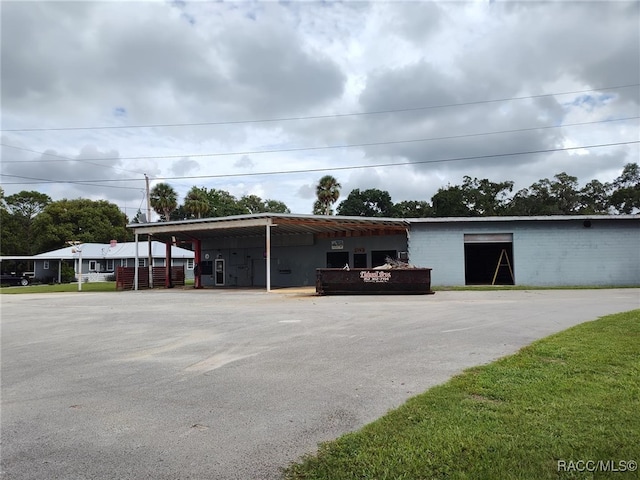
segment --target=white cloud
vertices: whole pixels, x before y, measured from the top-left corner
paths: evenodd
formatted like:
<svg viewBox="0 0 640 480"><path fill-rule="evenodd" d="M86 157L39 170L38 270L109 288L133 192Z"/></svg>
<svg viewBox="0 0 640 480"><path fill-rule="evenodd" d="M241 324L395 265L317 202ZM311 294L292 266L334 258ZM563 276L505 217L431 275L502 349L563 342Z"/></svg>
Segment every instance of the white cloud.
<svg viewBox="0 0 640 480"><path fill-rule="evenodd" d="M285 202L295 213L311 213L317 180L329 172L343 184L342 199L354 188L388 190L394 200L429 200L439 187L461 182L464 175L515 181L517 189L565 170L585 184L594 177L607 182L640 156L638 144L514 156L495 155L638 140L639 119L572 125L639 116L640 42L638 2L289 2L32 2L1 2L3 143L23 149L2 148L2 174L2 186L8 194L24 189L38 189L55 197L99 196L129 209L138 203L145 173L155 178L189 177L169 180L183 195L193 185L225 189L237 196L253 194ZM249 123L240 122L434 106L459 105L393 113ZM256 173L402 163L421 163L354 170L317 171L261 176ZM21 131L12 129L144 125L163 127ZM295 151L285 150L388 141L386 145L351 148ZM96 184L38 183L23 177L57 180L113 180ZM586 92L539 97L547 93ZM396 143L419 138L430 141ZM64 157L42 156L45 151Z"/></svg>

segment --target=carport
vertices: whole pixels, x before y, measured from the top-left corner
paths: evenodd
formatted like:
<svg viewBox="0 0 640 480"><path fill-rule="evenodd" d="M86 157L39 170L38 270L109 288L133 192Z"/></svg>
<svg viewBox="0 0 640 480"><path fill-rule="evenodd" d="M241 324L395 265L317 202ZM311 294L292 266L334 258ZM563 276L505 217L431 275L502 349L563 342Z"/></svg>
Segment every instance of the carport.
<svg viewBox="0 0 640 480"><path fill-rule="evenodd" d="M319 239L331 239L332 248L339 252L343 249L343 240L356 238L365 243L369 238L401 235L406 244L408 236L409 223L404 219L286 214L258 213L246 215L154 223L130 224L135 233L136 251L141 235L150 236L155 240L164 242L167 246L167 256L165 265L171 265L170 245L191 244L195 254L195 288L202 288L202 267L204 261L207 266L213 262L214 277L220 264L224 269L224 263L218 264L215 259L204 258L202 254L203 243L251 240L255 244L260 243L266 268L265 281L267 292L272 288L272 247L276 245L282 247L296 244L293 239L310 247ZM357 247L353 253L355 261L362 261L357 255L362 255ZM138 288L138 259L136 256L136 273L135 288ZM166 286L170 286L170 278L167 274Z"/></svg>

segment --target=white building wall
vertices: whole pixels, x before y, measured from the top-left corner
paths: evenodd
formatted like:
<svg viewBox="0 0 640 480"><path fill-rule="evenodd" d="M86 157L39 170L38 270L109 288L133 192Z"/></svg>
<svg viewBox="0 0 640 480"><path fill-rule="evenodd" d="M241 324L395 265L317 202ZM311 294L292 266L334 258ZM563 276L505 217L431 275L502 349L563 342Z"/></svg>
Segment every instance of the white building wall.
<svg viewBox="0 0 640 480"><path fill-rule="evenodd" d="M584 227L584 220L549 220L485 221L438 223L412 223L409 243L410 262L417 266L432 268L432 285L439 286L465 285L464 234L475 233L513 233L513 265L516 285L547 286L600 285L640 285L640 219L626 220L591 219L591 228Z"/></svg>

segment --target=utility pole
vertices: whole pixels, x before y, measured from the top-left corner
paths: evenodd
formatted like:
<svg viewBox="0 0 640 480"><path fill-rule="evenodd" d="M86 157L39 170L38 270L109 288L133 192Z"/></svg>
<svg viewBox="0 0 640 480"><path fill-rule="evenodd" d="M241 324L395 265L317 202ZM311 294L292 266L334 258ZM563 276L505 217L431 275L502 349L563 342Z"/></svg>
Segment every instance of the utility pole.
<svg viewBox="0 0 640 480"><path fill-rule="evenodd" d="M81 241L68 241L67 243L72 246L72 253L78 253L79 257L78 262L77 276L78 280L78 292L82 291L82 250L83 246Z"/></svg>
<svg viewBox="0 0 640 480"><path fill-rule="evenodd" d="M152 265L153 261L152 244L152 238L150 234L148 236L148 282L149 288L153 288L153 278ZM150 193L150 181L148 176L144 173L145 179L146 189L147 211L147 222L151 223L151 216Z"/></svg>

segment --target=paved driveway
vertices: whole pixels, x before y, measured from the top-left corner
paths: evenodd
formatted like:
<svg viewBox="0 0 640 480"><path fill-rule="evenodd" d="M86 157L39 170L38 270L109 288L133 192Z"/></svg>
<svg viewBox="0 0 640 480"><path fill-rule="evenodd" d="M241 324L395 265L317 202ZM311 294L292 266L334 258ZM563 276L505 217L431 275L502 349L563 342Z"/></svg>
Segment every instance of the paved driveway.
<svg viewBox="0 0 640 480"><path fill-rule="evenodd" d="M613 290L440 292L432 296L376 296L322 297L254 291L190 290L2 296L2 417L2 477L11 480L61 479L276 479L282 466L315 449L317 443L358 428L417 394L470 366L482 364L511 353L537 339L605 314L640 308L640 289Z"/></svg>

